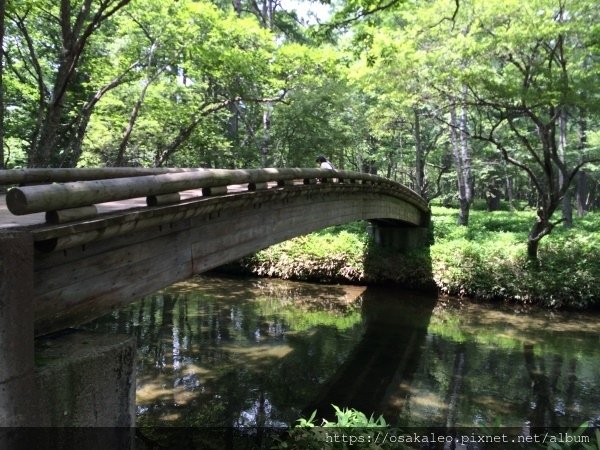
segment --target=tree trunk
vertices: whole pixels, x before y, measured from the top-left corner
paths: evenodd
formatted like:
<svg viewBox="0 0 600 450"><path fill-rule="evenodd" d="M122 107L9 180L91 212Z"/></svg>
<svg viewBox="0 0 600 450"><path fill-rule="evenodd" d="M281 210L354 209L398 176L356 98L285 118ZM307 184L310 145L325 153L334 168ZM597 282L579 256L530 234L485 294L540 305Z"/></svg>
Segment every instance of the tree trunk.
<svg viewBox="0 0 600 450"><path fill-rule="evenodd" d="M75 135L68 130L67 122L72 122L68 117L70 112L68 101L75 87L77 69L90 37L99 27L106 20L128 4L131 0L121 0L117 2L99 2L97 10L92 10L92 0L85 0L81 3L78 13L73 13L69 0L61 0L59 21L61 26L60 41L60 55L58 59L49 63L56 68L52 91L48 96L39 73L38 76L40 103L38 114L38 122L34 131L28 156L30 167L46 167L60 163L58 156L61 150L70 149ZM22 19L19 27L26 40L32 44ZM36 66L38 60L34 47L30 44L30 55ZM69 157L61 159L68 161Z"/></svg>
<svg viewBox="0 0 600 450"><path fill-rule="evenodd" d="M463 175L465 183L465 199L469 206L472 202L473 198L473 189L474 183L472 173L470 149L469 145L468 126L467 108L465 103L467 95L467 88L465 84L462 91L463 104L461 105L460 132L461 154Z"/></svg>
<svg viewBox="0 0 600 450"><path fill-rule="evenodd" d="M228 105L229 116L228 121L227 134L229 139L235 148L239 148L239 126L240 116L236 102L232 101L230 105Z"/></svg>
<svg viewBox="0 0 600 450"><path fill-rule="evenodd" d="M233 0L232 2L234 10L235 11L237 16L240 17L242 12L242 4L241 0Z"/></svg>
<svg viewBox="0 0 600 450"><path fill-rule="evenodd" d="M563 107L560 112L558 120L559 122L559 157L562 162L565 163L565 155L567 142L566 138L567 132L566 128L567 120L566 112ZM573 217L571 201L571 196L568 190L567 190L562 200L562 208L563 226L570 229L573 225ZM559 186L561 187L568 182L565 178L563 172L559 170Z"/></svg>
<svg viewBox="0 0 600 450"><path fill-rule="evenodd" d="M527 244L527 255L529 260L532 261L537 261L538 259L539 239L528 239Z"/></svg>
<svg viewBox="0 0 600 450"><path fill-rule="evenodd" d="M69 96L69 92L73 85L73 81L76 67L84 48L75 39L63 36L62 46L65 50L61 53L61 57L56 72L56 77L51 94L50 102L46 105L45 112L41 125L40 133L37 141L32 142L32 146L29 165L32 167L48 167L52 165L54 153L58 153L57 142L60 135L59 131L63 123L65 106ZM72 18L62 16L62 21L70 21ZM62 8L60 13L65 14Z"/></svg>
<svg viewBox="0 0 600 450"><path fill-rule="evenodd" d="M537 261L538 259L539 242L543 236L544 225L542 221L538 219L535 223L529 233L527 243L527 256L530 261Z"/></svg>
<svg viewBox="0 0 600 450"><path fill-rule="evenodd" d="M93 112L96 105L107 92L127 82L127 75L135 68L139 66L139 62L134 62L120 74L103 86L94 94L89 96L88 100L82 107L76 122L72 128L75 131L70 131L71 136L71 141L68 148L70 150L63 156L60 167L76 167L82 152L83 143L87 129L89 123Z"/></svg>
<svg viewBox="0 0 600 450"><path fill-rule="evenodd" d="M560 201L556 199L552 200L546 199L542 199L542 205L538 208L537 215L537 219L532 227L528 236L527 247L527 251L528 259L532 261L538 261L538 253L539 243L543 237L550 234L556 224L551 222L551 218L560 205Z"/></svg>
<svg viewBox="0 0 600 450"><path fill-rule="evenodd" d="M577 213L579 217L583 217L589 206L587 201L588 191L589 191L587 173L580 169L576 179L576 195ZM578 149L581 153L584 151L587 145L587 125L586 116L583 110L581 110L578 119Z"/></svg>
<svg viewBox="0 0 600 450"><path fill-rule="evenodd" d="M459 214L458 219L457 221L458 225L468 226L470 210L470 205L464 198L460 198L459 201Z"/></svg>
<svg viewBox="0 0 600 450"><path fill-rule="evenodd" d="M225 100L211 106L207 104L203 105L190 122L185 127L181 128L176 137L167 145L156 150L154 160L155 167L162 167L162 165L166 163L170 156L178 150L190 137L206 116L227 107L231 104L231 100Z"/></svg>
<svg viewBox="0 0 600 450"><path fill-rule="evenodd" d="M457 225L468 226L469 214L471 200L469 196L472 191L470 189L467 185L465 166L464 158L465 154L463 151L462 138L459 138L459 130L462 132L462 128L458 125L455 108L453 105L450 112L451 116L450 135L457 174L458 192L460 209L459 216L457 221Z"/></svg>
<svg viewBox="0 0 600 450"><path fill-rule="evenodd" d="M513 182L508 173L506 160L503 157L502 161L504 170L505 184L506 194L506 198L509 204L509 210L513 213L515 209L514 205Z"/></svg>
<svg viewBox="0 0 600 450"><path fill-rule="evenodd" d="M123 133L122 139L118 149L115 165L117 167L123 166L125 161L125 151L129 143L131 135L146 95L148 89L151 83L158 78L159 75L162 71L162 69L145 82L139 97L132 110L130 116L128 123Z"/></svg>
<svg viewBox="0 0 600 450"><path fill-rule="evenodd" d="M4 54L3 49L5 25L5 6L6 8L5 0L0 0L0 169L5 169L4 140L4 83L3 79L4 67Z"/></svg>
<svg viewBox="0 0 600 450"><path fill-rule="evenodd" d="M260 150L261 156L261 167L267 167L267 157L269 153L270 142L271 138L270 134L271 126L271 122L272 104L269 102L267 102L264 108L263 115L263 138L261 141L261 146Z"/></svg>
<svg viewBox="0 0 600 450"><path fill-rule="evenodd" d="M566 228L572 228L573 224L573 209L571 201L571 193L567 191L564 196L562 200L562 210L563 226Z"/></svg>
<svg viewBox="0 0 600 450"><path fill-rule="evenodd" d="M415 191L425 198L426 196L425 188L424 184L425 180L425 173L424 171L425 161L422 143L421 141L420 118L419 112L417 108L413 108L414 116L414 130L415 152Z"/></svg>
<svg viewBox="0 0 600 450"><path fill-rule="evenodd" d="M493 184L487 185L486 200L487 212L499 211L500 207L501 191L498 187Z"/></svg>
<svg viewBox="0 0 600 450"><path fill-rule="evenodd" d="M587 173L582 170L578 172L576 180L576 197L577 213L578 217L583 217L588 209L587 199L588 193L588 186Z"/></svg>

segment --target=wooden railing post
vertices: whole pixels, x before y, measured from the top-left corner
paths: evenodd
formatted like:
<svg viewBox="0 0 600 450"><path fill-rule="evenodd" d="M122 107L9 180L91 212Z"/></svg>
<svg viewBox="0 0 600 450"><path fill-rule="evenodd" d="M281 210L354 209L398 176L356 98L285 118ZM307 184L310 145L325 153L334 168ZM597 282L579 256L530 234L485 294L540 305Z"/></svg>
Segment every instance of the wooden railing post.
<svg viewBox="0 0 600 450"><path fill-rule="evenodd" d="M37 417L34 363L34 312L33 301L34 297L33 262L33 241L31 233L7 232L0 232L0 425L4 427L19 427L35 425Z"/></svg>

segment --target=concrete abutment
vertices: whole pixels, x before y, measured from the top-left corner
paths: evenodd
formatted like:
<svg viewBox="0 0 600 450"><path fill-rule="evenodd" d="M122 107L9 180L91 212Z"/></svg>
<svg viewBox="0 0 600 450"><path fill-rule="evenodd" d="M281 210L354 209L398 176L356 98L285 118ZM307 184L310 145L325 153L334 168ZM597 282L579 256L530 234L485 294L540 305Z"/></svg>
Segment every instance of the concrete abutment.
<svg viewBox="0 0 600 450"><path fill-rule="evenodd" d="M19 448L28 429L32 427L98 427L112 428L123 427L132 428L135 424L135 340L127 336L103 335L72 330L57 335L34 339L34 255L32 234L24 232L0 232L0 448ZM129 433L118 433L119 444L128 439Z"/></svg>
<svg viewBox="0 0 600 450"><path fill-rule="evenodd" d="M36 408L32 407L35 401L34 350L34 319L33 240L31 234L18 232L10 232L0 234L0 424L6 427L25 426L35 426L38 421Z"/></svg>

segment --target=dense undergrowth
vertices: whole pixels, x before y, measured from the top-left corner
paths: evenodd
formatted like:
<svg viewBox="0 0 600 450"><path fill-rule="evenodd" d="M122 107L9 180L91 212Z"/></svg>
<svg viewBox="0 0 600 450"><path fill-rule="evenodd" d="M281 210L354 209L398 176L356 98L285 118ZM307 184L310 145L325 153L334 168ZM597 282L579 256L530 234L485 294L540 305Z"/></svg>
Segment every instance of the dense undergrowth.
<svg viewBox="0 0 600 450"><path fill-rule="evenodd" d="M237 268L256 275L323 282L372 283L394 282L410 288L437 287L442 293L488 300L508 300L554 307L586 308L600 306L600 213L591 213L582 218L576 218L574 227L570 229L556 227L552 234L541 241L538 264L532 264L526 258L526 238L534 219L533 211L499 212L472 211L469 228L456 226L457 210L448 208L433 207L433 245L402 255L377 248L370 240L364 222L334 227L273 246L244 259L236 264Z"/></svg>

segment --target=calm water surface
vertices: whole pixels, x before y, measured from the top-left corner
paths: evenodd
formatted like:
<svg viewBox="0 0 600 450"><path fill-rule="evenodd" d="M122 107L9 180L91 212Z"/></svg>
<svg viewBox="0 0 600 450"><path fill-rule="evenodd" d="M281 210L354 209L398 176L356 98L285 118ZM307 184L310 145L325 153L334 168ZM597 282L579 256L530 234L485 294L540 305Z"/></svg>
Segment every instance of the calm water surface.
<svg viewBox="0 0 600 450"><path fill-rule="evenodd" d="M600 426L600 325L597 314L577 315L443 301L430 296L393 289L349 286L328 286L263 279L247 279L201 276L170 287L90 324L91 329L134 334L138 340L137 424L151 426L286 426L318 409L318 416L332 416L331 404L356 408L366 413L383 414L389 424L401 426L432 426L451 427L481 425L526 426L577 426L588 419Z"/></svg>

